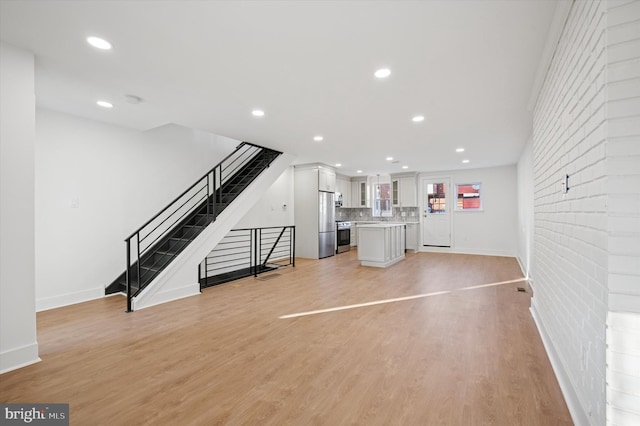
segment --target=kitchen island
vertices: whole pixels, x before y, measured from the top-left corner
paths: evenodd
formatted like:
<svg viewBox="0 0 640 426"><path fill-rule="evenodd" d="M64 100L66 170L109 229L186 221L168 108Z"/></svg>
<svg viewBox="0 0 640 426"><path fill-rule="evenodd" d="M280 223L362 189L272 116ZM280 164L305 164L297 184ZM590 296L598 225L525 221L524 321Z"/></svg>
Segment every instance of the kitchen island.
<svg viewBox="0 0 640 426"><path fill-rule="evenodd" d="M382 267L382 268L390 266L404 259L405 255L405 224L397 223L380 223L376 224L366 224L358 226L358 259L363 266Z"/></svg>

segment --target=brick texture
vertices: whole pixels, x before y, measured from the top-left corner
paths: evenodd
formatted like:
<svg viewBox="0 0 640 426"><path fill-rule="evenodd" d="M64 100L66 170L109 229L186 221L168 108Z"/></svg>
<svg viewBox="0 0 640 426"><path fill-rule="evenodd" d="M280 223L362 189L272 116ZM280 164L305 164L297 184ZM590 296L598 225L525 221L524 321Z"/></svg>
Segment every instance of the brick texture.
<svg viewBox="0 0 640 426"><path fill-rule="evenodd" d="M534 307L549 334L551 342L578 398L581 408L592 425L603 425L606 418L606 341L608 257L607 200L608 196L607 159L607 78L606 1L578 1L573 4L534 111L533 147L534 156L535 288ZM565 175L569 175L569 192L563 193L561 183Z"/></svg>
<svg viewBox="0 0 640 426"><path fill-rule="evenodd" d="M532 304L544 326L585 418L593 425L613 425L640 424L640 374L634 366L640 358L637 343L640 332L640 182L640 1L636 0L574 1L534 111L533 150L534 175L535 267L535 295ZM569 190L564 194L561 183L567 174Z"/></svg>
<svg viewBox="0 0 640 426"><path fill-rule="evenodd" d="M607 77L608 95L606 107L607 113L607 133L606 158L608 202L607 230L608 234L608 303L609 311L607 333L607 425L640 425L640 332L640 1L610 0L607 9Z"/></svg>

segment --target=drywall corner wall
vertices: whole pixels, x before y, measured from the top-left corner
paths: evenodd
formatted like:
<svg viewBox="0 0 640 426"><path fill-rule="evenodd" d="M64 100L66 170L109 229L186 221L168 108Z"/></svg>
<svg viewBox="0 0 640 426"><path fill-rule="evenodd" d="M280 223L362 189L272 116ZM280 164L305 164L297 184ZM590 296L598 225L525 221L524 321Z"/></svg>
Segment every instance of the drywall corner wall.
<svg viewBox="0 0 640 426"><path fill-rule="evenodd" d="M289 166L278 178L247 213L234 228L247 228L289 226L294 224L294 195L293 166Z"/></svg>
<svg viewBox="0 0 640 426"><path fill-rule="evenodd" d="M532 266L534 265L533 256L534 220L533 193L533 144L530 138L524 148L517 165L518 220L517 236L518 234L518 260L525 275L534 287Z"/></svg>
<svg viewBox="0 0 640 426"><path fill-rule="evenodd" d="M35 175L36 213L36 293L37 309L42 310L102 297L105 289L125 268L125 250L124 239L232 151L238 145L239 141L175 125L167 125L145 132L115 126L44 109L38 109L36 115Z"/></svg>
<svg viewBox="0 0 640 426"><path fill-rule="evenodd" d="M0 162L0 374L39 361L36 335L35 280L34 269L35 259L34 230L34 157L35 127L34 54L0 42Z"/></svg>

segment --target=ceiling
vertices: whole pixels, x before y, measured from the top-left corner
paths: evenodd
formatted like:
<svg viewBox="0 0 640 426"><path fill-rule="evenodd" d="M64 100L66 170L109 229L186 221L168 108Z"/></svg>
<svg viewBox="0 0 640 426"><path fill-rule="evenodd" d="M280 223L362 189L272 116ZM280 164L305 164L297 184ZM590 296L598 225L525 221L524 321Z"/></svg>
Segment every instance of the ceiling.
<svg viewBox="0 0 640 426"><path fill-rule="evenodd" d="M360 169L365 174L446 170L515 164L532 129L532 113L527 109L556 7L554 0L339 1L0 1L0 39L34 53L36 62L36 98L39 106L143 131L172 122L295 154L297 163L320 162L330 165L341 162L340 173L353 176ZM85 43L86 36L104 37L114 45L111 51L100 51ZM375 70L388 67L392 74L386 79L374 78ZM94 104L99 98L113 102L114 108L106 110ZM144 100L136 105L125 102L124 95L134 94ZM264 117L252 117L253 109L264 109ZM411 120L417 114L426 118L418 124ZM317 134L325 137L321 143L312 140ZM457 147L465 147L465 153L455 153Z"/></svg>

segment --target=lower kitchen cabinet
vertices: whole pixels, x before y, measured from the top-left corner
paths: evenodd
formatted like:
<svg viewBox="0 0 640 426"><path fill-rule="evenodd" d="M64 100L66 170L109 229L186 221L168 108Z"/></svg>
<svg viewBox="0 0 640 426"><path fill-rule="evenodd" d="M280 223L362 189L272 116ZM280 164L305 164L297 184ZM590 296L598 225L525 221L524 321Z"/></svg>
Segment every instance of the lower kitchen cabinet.
<svg viewBox="0 0 640 426"><path fill-rule="evenodd" d="M404 259L405 255L405 224L371 224L358 226L358 258L362 266L385 267L390 266Z"/></svg>
<svg viewBox="0 0 640 426"><path fill-rule="evenodd" d="M409 252L417 252L419 248L419 223L406 223L406 250Z"/></svg>

